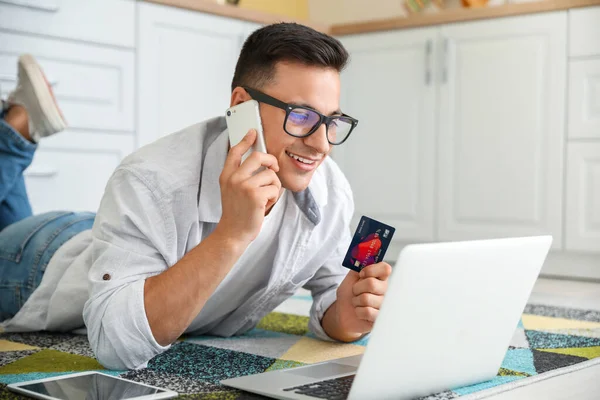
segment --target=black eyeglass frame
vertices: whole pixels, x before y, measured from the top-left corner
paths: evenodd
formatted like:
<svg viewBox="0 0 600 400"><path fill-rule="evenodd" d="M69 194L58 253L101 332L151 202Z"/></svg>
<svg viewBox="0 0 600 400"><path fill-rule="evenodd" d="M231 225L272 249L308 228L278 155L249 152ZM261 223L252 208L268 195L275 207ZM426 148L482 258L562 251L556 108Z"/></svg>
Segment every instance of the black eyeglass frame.
<svg viewBox="0 0 600 400"><path fill-rule="evenodd" d="M309 136L318 130L321 125L325 122L327 141L332 145L340 145L344 143L358 124L358 120L346 114L330 116L324 115L312 108L304 106L286 103L271 96L252 88L244 87L242 88L255 100L284 110L286 114L283 125L284 131L291 136L299 138L304 138ZM320 119L308 133L303 135L291 134L286 128L288 117L293 109L304 109L316 113ZM332 142L329 138L328 129L331 122L341 118L348 119L351 124L351 127L345 138L341 142L337 143Z"/></svg>

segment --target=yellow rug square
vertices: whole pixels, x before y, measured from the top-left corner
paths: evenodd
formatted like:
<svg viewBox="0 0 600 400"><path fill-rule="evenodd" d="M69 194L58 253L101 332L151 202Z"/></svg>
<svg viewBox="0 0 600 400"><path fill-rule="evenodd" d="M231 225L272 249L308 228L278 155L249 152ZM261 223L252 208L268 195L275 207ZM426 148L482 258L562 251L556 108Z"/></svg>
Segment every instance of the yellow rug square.
<svg viewBox="0 0 600 400"><path fill-rule="evenodd" d="M590 359L600 357L600 346L591 346L593 347L569 348L545 349L538 349L539 351L576 356Z"/></svg>
<svg viewBox="0 0 600 400"><path fill-rule="evenodd" d="M34 350L39 348L20 343L6 340L0 340L0 352L20 351L29 350Z"/></svg>
<svg viewBox="0 0 600 400"><path fill-rule="evenodd" d="M558 318L527 314L522 314L522 322L525 329L530 330L545 330L568 329L593 329L600 328L600 323L596 322Z"/></svg>
<svg viewBox="0 0 600 400"><path fill-rule="evenodd" d="M309 364L326 361L339 358L363 354L366 347L357 345L322 341L310 338L303 337L284 354L279 359L291 360Z"/></svg>

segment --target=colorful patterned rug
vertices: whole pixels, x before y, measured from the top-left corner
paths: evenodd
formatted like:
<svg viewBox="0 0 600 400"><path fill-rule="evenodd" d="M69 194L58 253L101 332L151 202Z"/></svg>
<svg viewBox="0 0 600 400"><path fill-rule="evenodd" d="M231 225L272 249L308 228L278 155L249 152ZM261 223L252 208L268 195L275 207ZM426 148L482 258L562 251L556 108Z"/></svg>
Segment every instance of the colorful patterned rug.
<svg viewBox="0 0 600 400"><path fill-rule="evenodd" d="M276 369L288 368L363 353L365 341L350 344L330 343L317 340L308 331L308 317L274 311L263 319L257 328L243 336L234 338L202 337L183 337L168 351L152 360L147 369L135 371L107 371L95 360L85 336L45 333L16 334L0 333L0 399L12 399L23 398L6 390L6 384L55 376L77 371L95 370L178 391L183 398L204 399L263 399L263 397L227 388L218 383L222 379ZM600 362L600 312L535 305L528 305L507 351L502 367L495 379L474 386L464 387L427 397L428 400L481 397L530 383L553 374L567 373ZM310 301L299 296L290 300L298 302Z"/></svg>

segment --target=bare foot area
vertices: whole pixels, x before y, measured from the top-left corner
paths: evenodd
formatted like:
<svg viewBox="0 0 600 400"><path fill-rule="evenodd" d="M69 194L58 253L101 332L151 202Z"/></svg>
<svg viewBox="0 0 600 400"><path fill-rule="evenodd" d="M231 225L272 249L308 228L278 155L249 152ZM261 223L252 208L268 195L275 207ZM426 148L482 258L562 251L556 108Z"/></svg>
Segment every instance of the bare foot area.
<svg viewBox="0 0 600 400"><path fill-rule="evenodd" d="M10 125L26 139L29 141L32 141L29 130L28 114L26 109L19 105L12 105L8 110L3 119Z"/></svg>

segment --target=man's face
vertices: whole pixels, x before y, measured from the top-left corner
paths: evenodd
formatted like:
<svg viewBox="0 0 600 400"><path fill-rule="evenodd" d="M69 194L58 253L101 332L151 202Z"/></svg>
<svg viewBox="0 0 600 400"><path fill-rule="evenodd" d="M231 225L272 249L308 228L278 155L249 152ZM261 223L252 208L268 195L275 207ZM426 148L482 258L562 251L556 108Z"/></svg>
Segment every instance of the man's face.
<svg viewBox="0 0 600 400"><path fill-rule="evenodd" d="M278 175L283 187L297 193L307 188L315 171L331 151L331 146L327 141L325 124L321 125L314 133L307 137L297 138L285 133L284 124L286 114L285 110L266 104L260 103L260 110L265 140L268 153L273 155L277 158L280 169ZM264 93L290 104L306 106L314 109L324 115L339 114L340 82L339 74L335 69L307 66L297 63L281 62L276 65L276 72L274 81L258 89ZM304 162L298 160L293 157L301 157Z"/></svg>

